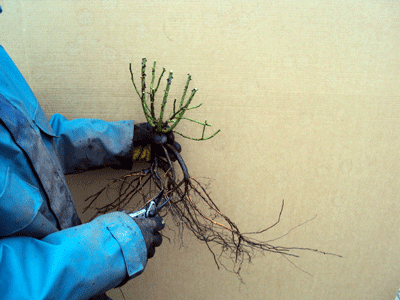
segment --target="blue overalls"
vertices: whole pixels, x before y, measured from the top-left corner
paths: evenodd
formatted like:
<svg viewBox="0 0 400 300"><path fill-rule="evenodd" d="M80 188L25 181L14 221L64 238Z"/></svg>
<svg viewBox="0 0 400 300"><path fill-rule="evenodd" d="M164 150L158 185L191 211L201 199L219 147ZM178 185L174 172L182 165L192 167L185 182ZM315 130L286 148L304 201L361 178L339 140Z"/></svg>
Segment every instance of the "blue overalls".
<svg viewBox="0 0 400 300"><path fill-rule="evenodd" d="M88 223L81 225L69 190L66 184L64 174L78 173L91 169L109 166L116 168L132 168L132 155L133 121L108 122L94 119L78 119L70 121L56 113L49 121L22 75L3 48L0 45L0 299L87 299L115 287L128 278L132 278L142 273L147 262L147 252L144 240L139 228L129 216L121 212L110 213L99 217Z"/></svg>

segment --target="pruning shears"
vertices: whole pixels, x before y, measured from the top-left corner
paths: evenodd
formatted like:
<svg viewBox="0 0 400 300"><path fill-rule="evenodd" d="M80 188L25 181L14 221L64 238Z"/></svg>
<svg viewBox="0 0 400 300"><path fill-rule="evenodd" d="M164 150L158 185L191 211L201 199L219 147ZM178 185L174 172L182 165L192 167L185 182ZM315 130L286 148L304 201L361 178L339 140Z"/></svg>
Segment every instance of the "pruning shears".
<svg viewBox="0 0 400 300"><path fill-rule="evenodd" d="M152 199L148 205L144 208L135 212L128 214L132 218L151 218L155 216L169 201L171 197L170 197L160 205L158 207L158 205L164 197L164 189L162 189L158 195Z"/></svg>

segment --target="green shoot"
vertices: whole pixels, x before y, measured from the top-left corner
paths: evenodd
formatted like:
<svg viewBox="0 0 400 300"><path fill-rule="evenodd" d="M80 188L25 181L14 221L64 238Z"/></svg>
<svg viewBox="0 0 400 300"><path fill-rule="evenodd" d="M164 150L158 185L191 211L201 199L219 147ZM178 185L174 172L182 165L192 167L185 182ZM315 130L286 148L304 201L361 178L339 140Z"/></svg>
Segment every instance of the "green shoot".
<svg viewBox="0 0 400 300"><path fill-rule="evenodd" d="M171 70L167 79L166 89L165 87L158 120L156 117L155 110L155 96L160 84L162 78L165 72L165 67L162 71L157 83L156 89L155 87L154 89L156 61L153 62L152 71L152 77L150 85L150 90L148 93L150 97L150 107L148 106L146 98L146 68L147 58L142 58L141 79L141 91L139 92L134 80L134 74L132 70L131 64L129 64L129 68L131 76L131 80L134 86L136 92L141 99L142 107L145 116L148 123L154 128L156 132L165 134L170 132L174 132L188 139L199 141L211 139L220 132L220 129L213 133L213 134L205 138L205 131L206 127L210 127L213 125L207 123L207 119L203 122L184 117L186 111L199 108L202 104L190 107L189 107L197 91L196 87L191 92L185 103L185 100L191 78L189 73L178 108L176 106L176 102L177 98L174 98L173 109L167 120L164 120L164 115L170 88L173 77L173 73ZM201 138L195 138L187 136L174 130L181 120L187 120L202 125L203 129Z"/></svg>

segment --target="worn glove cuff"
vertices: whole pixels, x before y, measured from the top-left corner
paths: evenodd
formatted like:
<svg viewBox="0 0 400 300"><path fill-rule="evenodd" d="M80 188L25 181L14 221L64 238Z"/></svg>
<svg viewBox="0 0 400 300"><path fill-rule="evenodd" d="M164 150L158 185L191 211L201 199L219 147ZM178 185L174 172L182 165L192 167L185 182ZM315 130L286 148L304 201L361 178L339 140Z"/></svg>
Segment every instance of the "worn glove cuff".
<svg viewBox="0 0 400 300"><path fill-rule="evenodd" d="M148 145L140 145L136 147L135 146L133 150L133 154L132 158L134 162L138 161L151 162L151 144L146 144Z"/></svg>

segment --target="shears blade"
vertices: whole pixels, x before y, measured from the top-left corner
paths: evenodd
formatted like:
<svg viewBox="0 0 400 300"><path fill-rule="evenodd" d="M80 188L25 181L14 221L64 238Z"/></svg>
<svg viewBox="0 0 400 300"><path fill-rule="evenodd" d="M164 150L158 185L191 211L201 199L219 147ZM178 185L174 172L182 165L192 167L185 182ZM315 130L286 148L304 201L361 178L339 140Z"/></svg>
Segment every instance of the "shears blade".
<svg viewBox="0 0 400 300"><path fill-rule="evenodd" d="M162 189L158 195L151 200L147 207L144 208L138 211L129 214L130 217L135 218L151 218L155 216L169 201L171 197L170 197L164 202L159 206L158 205L162 200L164 197L164 189Z"/></svg>

